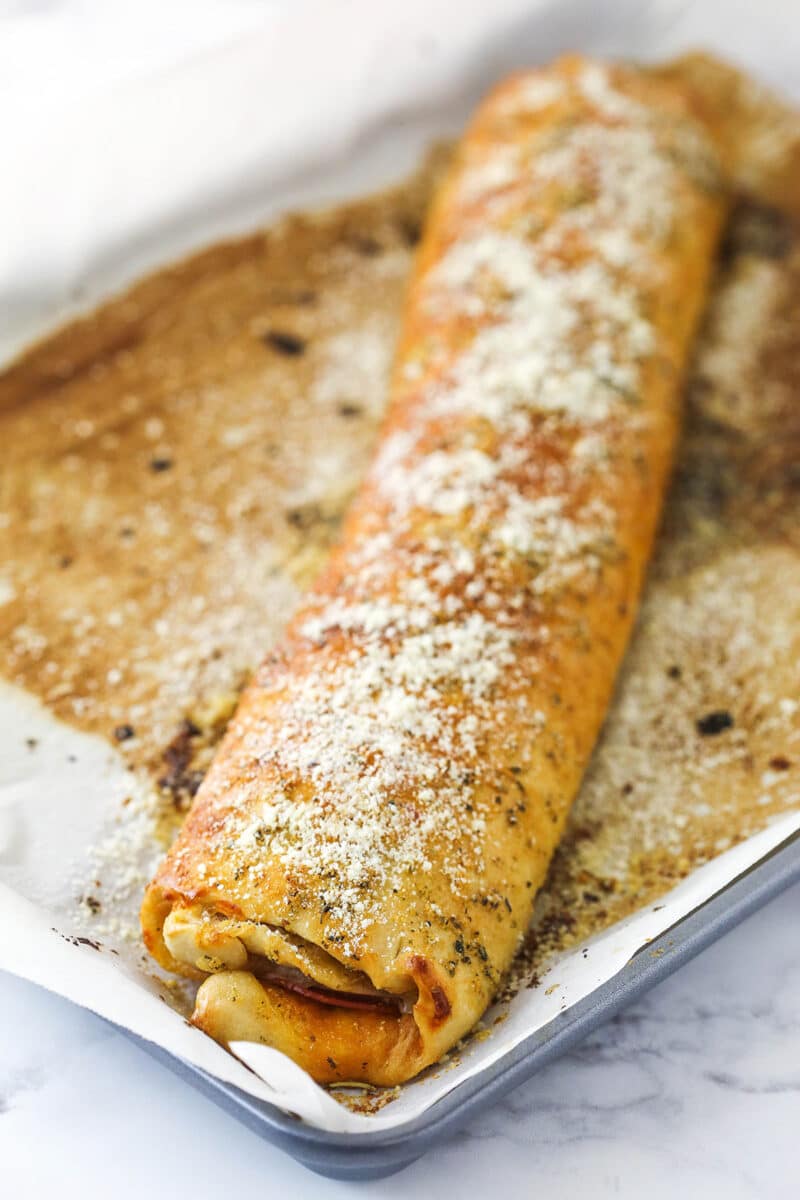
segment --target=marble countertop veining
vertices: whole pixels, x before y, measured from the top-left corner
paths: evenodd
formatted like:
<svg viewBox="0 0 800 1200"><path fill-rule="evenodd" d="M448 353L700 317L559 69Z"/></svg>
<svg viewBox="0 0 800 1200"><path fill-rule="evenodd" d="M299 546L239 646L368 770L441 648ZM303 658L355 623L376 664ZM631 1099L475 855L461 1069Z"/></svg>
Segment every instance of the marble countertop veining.
<svg viewBox="0 0 800 1200"><path fill-rule="evenodd" d="M366 1185L324 1182L254 1135L110 1026L33 986L0 974L0 1193L25 1200L57 1194L60 1200L86 1200L111 1194L118 1200L191 1192L192 1200L218 1199L221 1184L236 1194L317 1198L467 1195L544 1196L578 1198L645 1197L649 1200L795 1200L798 1194L797 1135L800 1122L800 885L782 895L568 1054L400 1175Z"/></svg>

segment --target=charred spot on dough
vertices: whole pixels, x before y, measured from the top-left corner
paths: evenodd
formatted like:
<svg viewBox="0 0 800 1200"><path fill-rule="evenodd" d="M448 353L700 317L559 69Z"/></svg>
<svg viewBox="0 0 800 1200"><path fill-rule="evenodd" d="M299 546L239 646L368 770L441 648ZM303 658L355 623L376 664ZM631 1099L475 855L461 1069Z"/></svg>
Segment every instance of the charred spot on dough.
<svg viewBox="0 0 800 1200"><path fill-rule="evenodd" d="M285 517L288 524L301 532L308 532L316 526L327 523L331 524L331 519L325 513L319 504L312 502L286 510Z"/></svg>
<svg viewBox="0 0 800 1200"><path fill-rule="evenodd" d="M201 729L186 717L181 721L176 733L162 753L162 760L165 769L162 775L158 777L157 782L163 793L169 796L173 805L177 811L185 811L198 790L205 771L191 768L195 750L195 740L201 736Z"/></svg>
<svg viewBox="0 0 800 1200"><path fill-rule="evenodd" d="M773 757L769 761L769 765L772 770L779 771L789 770L792 764L788 758L783 755L778 755Z"/></svg>
<svg viewBox="0 0 800 1200"><path fill-rule="evenodd" d="M366 257L378 257L383 251L383 247L379 240L371 235L356 232L350 235L348 242L353 249L358 253Z"/></svg>
<svg viewBox="0 0 800 1200"><path fill-rule="evenodd" d="M305 339L292 332L283 330L269 330L263 337L264 344L282 355L293 357L299 357L306 351L307 343Z"/></svg>
<svg viewBox="0 0 800 1200"><path fill-rule="evenodd" d="M436 985L430 989L431 996L434 1004L434 1013L437 1021L441 1021L448 1017L451 1011L451 1007L446 994L440 986Z"/></svg>
<svg viewBox="0 0 800 1200"><path fill-rule="evenodd" d="M790 218L776 209L753 204L742 203L735 215L735 220L731 221L721 250L721 261L726 264L744 254L775 260L781 260L787 257L792 245L792 230Z"/></svg>
<svg viewBox="0 0 800 1200"><path fill-rule="evenodd" d="M397 221L397 228L401 238L410 247L416 246L422 238L422 222L414 217L408 216L402 217Z"/></svg>
<svg viewBox="0 0 800 1200"><path fill-rule="evenodd" d="M434 1023L438 1024L444 1021L451 1013L451 1006L447 995L444 989L438 981L436 973L427 958L419 954L412 954L408 960L411 973L422 983L430 995L434 1011Z"/></svg>
<svg viewBox="0 0 800 1200"><path fill-rule="evenodd" d="M733 728L734 720L730 712L726 710L714 710L699 718L696 723L697 732L703 737L716 736L728 729Z"/></svg>

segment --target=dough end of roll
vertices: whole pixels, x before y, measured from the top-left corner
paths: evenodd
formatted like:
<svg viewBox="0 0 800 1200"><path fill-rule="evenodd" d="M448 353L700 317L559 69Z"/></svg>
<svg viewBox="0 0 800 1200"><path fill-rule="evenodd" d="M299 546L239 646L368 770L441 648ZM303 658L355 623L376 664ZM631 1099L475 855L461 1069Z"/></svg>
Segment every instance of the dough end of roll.
<svg viewBox="0 0 800 1200"><path fill-rule="evenodd" d="M198 990L192 1023L222 1044L238 1041L256 1042L279 1050L301 1066L320 1084L343 1084L349 1082L366 1082L389 1087L409 1080L428 1064L420 1032L412 1015L348 1010L322 1004L260 980L248 971L224 971L208 977Z"/></svg>

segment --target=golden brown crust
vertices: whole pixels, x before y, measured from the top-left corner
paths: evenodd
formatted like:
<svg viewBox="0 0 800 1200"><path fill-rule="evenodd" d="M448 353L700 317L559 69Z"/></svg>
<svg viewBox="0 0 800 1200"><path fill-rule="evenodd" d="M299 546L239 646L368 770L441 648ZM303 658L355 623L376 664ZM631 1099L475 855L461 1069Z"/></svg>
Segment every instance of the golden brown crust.
<svg viewBox="0 0 800 1200"><path fill-rule="evenodd" d="M253 1041L279 1048L311 1074L320 1083L370 1082L379 1085L393 1085L408 1063L420 1055L418 1026L410 1014L397 1018L376 1013L355 1012L319 1004L258 980L248 970L209 976L198 992L193 1022L213 1037L224 1042Z"/></svg>
<svg viewBox="0 0 800 1200"><path fill-rule="evenodd" d="M605 69L577 58L505 82L480 109L433 209L412 283L381 448L325 572L245 694L182 832L147 894L142 917L147 944L163 965L179 967L163 940L164 919L179 904L197 934L221 912L275 928L318 948L381 992L416 997L412 1013L394 1017L334 1010L223 968L200 988L197 1023L223 1041L246 1032L288 1052L322 1081L332 1078L319 1042L329 1039L350 1078L399 1083L435 1060L478 1020L512 959L604 716L633 617L673 455L682 377L724 210L716 155L679 89L622 68Z"/></svg>

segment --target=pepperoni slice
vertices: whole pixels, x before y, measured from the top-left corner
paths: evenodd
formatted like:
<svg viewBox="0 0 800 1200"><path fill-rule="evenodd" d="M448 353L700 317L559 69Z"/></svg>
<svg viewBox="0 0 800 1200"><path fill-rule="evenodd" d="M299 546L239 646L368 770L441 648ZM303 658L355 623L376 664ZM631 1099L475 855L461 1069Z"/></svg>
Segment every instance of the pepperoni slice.
<svg viewBox="0 0 800 1200"><path fill-rule="evenodd" d="M399 1014L399 1003L388 996L368 995L331 990L315 984L306 984L275 975L267 980L270 983L325 1005L353 1010L380 1012L390 1012L394 1015Z"/></svg>

